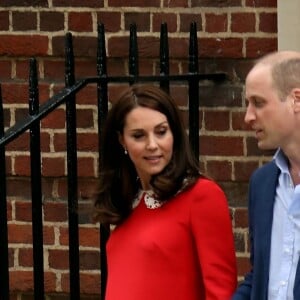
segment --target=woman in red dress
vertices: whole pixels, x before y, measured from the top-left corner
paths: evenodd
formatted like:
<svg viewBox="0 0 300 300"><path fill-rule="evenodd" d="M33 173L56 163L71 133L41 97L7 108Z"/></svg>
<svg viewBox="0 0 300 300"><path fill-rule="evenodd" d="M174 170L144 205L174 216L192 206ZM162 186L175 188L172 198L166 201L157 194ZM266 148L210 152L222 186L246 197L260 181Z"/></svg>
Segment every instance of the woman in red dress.
<svg viewBox="0 0 300 300"><path fill-rule="evenodd" d="M109 111L103 136L103 166L100 173L99 189L95 204L97 218L102 224L115 225L107 244L108 275L105 300L226 300L230 299L236 287L237 274L233 235L227 201L223 192L217 184L200 173L199 164L192 154L179 112L170 96L159 88L154 86L134 85L125 90Z"/></svg>

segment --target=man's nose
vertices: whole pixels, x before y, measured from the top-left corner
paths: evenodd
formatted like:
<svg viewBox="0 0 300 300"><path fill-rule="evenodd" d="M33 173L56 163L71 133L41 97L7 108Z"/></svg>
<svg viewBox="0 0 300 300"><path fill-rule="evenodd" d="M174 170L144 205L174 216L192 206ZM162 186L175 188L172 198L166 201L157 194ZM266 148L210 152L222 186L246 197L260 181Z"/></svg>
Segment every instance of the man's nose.
<svg viewBox="0 0 300 300"><path fill-rule="evenodd" d="M247 107L246 112L244 118L245 123L248 124L252 122L254 119L255 121L255 114L251 104L250 103Z"/></svg>

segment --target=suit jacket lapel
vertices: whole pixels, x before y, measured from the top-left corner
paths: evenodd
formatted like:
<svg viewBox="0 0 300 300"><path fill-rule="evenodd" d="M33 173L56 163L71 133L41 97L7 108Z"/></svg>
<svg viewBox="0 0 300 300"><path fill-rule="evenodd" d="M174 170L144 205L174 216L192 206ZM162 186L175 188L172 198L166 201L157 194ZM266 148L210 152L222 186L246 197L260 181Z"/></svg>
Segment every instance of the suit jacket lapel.
<svg viewBox="0 0 300 300"><path fill-rule="evenodd" d="M260 224L256 227L260 229L259 240L257 242L261 243L262 259L262 266L264 282L264 299L267 299L268 285L269 278L270 256L271 238L273 215L273 211L278 180L279 170L274 162L271 162L267 167L260 177L257 178L256 182L257 186L255 187L257 195L256 196L260 202L258 206L260 211L255 212L259 214L257 220Z"/></svg>

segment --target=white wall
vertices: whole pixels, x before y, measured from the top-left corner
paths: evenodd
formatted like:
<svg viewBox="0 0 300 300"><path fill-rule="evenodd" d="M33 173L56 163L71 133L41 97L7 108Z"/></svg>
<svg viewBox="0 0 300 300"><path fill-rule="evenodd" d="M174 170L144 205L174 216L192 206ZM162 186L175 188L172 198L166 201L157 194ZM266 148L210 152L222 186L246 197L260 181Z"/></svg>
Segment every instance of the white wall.
<svg viewBox="0 0 300 300"><path fill-rule="evenodd" d="M300 51L300 0L277 0L278 14L278 50L293 50Z"/></svg>

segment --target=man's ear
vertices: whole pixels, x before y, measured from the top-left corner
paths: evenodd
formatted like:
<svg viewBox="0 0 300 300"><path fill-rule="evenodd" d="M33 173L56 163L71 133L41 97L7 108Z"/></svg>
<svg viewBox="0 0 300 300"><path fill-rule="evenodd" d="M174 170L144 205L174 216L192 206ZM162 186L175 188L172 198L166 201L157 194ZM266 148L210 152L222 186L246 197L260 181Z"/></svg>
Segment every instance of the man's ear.
<svg viewBox="0 0 300 300"><path fill-rule="evenodd" d="M300 88L294 88L291 93L291 94L293 101L293 107L295 112L300 112Z"/></svg>

